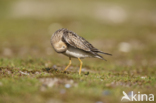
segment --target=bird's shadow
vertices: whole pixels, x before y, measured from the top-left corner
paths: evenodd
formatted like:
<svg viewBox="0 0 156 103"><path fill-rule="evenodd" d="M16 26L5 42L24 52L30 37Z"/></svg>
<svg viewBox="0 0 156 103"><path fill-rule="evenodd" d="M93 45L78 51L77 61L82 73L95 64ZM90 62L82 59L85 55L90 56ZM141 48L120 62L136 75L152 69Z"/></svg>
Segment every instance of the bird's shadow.
<svg viewBox="0 0 156 103"><path fill-rule="evenodd" d="M53 67L49 68L51 67L45 67L47 68L43 68L42 71L49 73L58 73L69 74L71 72L67 71L60 70L56 68L51 68Z"/></svg>
<svg viewBox="0 0 156 103"><path fill-rule="evenodd" d="M49 73L63 74L77 74L79 72L75 71L64 71L64 69L60 69L51 67L45 67L47 68L43 68L42 71ZM89 74L88 70L87 72L83 72L80 74L88 75L89 75Z"/></svg>

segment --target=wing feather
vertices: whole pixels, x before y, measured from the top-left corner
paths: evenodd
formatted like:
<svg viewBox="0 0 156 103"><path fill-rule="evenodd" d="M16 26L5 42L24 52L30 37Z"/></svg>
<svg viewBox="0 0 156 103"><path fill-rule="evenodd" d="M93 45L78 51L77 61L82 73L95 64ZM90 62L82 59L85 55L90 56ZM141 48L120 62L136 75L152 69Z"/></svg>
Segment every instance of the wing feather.
<svg viewBox="0 0 156 103"><path fill-rule="evenodd" d="M92 49L98 50L97 49L93 47L90 43L83 38L74 33L70 31L66 31L65 33L64 31L63 39L65 42L69 44L69 45L74 47L88 52L92 52Z"/></svg>
<svg viewBox="0 0 156 103"><path fill-rule="evenodd" d="M82 37L79 36L75 33L66 29L63 29L63 34L62 38L64 42L65 42L71 46L72 46L76 48L83 50L87 52L89 52L101 58L102 59L103 59L102 56L99 56L98 53L107 54L105 55L110 55L112 54L106 53L101 51L96 48L86 40Z"/></svg>

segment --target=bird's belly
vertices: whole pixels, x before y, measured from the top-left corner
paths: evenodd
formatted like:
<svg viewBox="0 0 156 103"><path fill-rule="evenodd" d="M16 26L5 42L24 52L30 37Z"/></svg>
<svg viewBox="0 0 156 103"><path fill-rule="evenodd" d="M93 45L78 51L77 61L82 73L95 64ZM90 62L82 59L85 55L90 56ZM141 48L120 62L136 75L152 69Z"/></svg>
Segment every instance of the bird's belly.
<svg viewBox="0 0 156 103"><path fill-rule="evenodd" d="M71 57L80 58L93 57L94 57L91 53L87 52L84 51L76 48L70 47L69 47L64 54L67 56Z"/></svg>

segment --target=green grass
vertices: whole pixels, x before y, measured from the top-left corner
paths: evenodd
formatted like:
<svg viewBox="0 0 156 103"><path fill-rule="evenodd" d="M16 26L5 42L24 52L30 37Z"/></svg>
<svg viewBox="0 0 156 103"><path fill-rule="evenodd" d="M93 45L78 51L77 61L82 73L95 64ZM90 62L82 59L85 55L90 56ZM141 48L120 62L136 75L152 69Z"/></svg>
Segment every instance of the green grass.
<svg viewBox="0 0 156 103"><path fill-rule="evenodd" d="M101 66L97 67L92 67L87 64L89 66L82 66L87 70L83 72L80 77L77 71L79 66L73 66L66 72L62 72L66 64L60 64L56 69L51 67L53 64L46 67L44 63L48 59L28 59L22 60L24 59L1 59L0 64L4 64L0 69L0 87L1 102L11 102L11 101L19 103L24 101L25 102L37 102L58 101L62 101L72 103L73 101L77 103L81 101L83 102L94 103L98 101L107 102L112 102L117 101L119 102L122 95L122 91L128 92L132 91L150 94L151 93L155 94L156 93L154 89L156 85L156 80L154 67L142 66L136 67L126 66L128 67L122 66L118 66L114 64L107 64L106 67L102 60L101 62ZM71 86L69 89L64 86L69 83ZM51 87L50 84L54 82L54 83ZM47 83L46 80L48 79L50 80ZM48 60L50 61L53 63L53 60ZM89 60L88 63L92 63ZM145 76L145 79L141 78Z"/></svg>
<svg viewBox="0 0 156 103"><path fill-rule="evenodd" d="M156 97L156 58L156 43L155 39L156 37L156 23L154 17L155 1L148 0L135 1L133 2L121 0L117 1L112 0L110 1L104 1L101 0L97 1L76 1L69 3L70 1L65 2L57 1L52 2L54 7L55 8L59 6L59 9L54 9L54 15L49 18L41 18L32 16L28 17L11 17L11 8L16 1L9 2L1 1L0 6L0 11L3 16L0 17L0 103L74 103L121 103L122 92L130 93L131 90L138 94L139 90L141 94L154 94ZM100 50L113 54L113 56L109 56L103 55L106 61L94 58L82 59L83 63L83 66L81 75L78 74L79 66L79 61L76 59L72 59L72 66L65 72L63 72L64 68L68 65L68 58L60 54L55 53L50 44L50 37L55 31L61 27L68 28L86 39ZM127 18L124 22L118 23L114 23L111 21L102 20L97 18L95 12L99 6L103 7L121 7L127 14ZM127 52L123 52L120 47L125 41L131 47Z"/></svg>

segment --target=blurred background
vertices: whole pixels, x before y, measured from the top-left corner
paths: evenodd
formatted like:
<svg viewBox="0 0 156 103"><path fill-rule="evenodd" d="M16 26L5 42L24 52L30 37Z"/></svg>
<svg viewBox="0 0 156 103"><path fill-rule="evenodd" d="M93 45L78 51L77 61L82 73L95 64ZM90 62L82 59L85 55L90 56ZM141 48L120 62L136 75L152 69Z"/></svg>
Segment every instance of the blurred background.
<svg viewBox="0 0 156 103"><path fill-rule="evenodd" d="M90 42L96 47L102 50L113 54L112 60L117 61L124 59L129 59L128 63L133 64L135 60L139 61L146 64L149 60L150 64L156 64L156 59L154 58L156 55L156 19L156 1L152 0L135 0L131 1L119 0L71 0L63 0L65 1L57 0L1 0L0 5L0 57L25 57L29 56L38 57L51 57L55 54L50 44L50 38L53 33L58 29L62 28L66 28L72 31L85 38Z"/></svg>
<svg viewBox="0 0 156 103"><path fill-rule="evenodd" d="M96 0L98 1L90 0L67 0L63 1L59 0L1 0L0 3L0 55L1 58L23 58L27 57L40 58L44 58L49 60L49 63L51 59L58 64L62 62L64 63L68 63L68 59L65 56L56 54L52 48L50 42L51 35L57 30L61 28L66 28L72 31L85 38L97 48L105 52L113 54L112 58L108 56L104 57L108 61L107 64L112 63L113 65L136 66L149 66L156 67L156 58L155 60L156 52L156 1L150 0L124 1L126 0ZM98 59L84 59L85 64L97 61L96 65L103 63ZM60 57L61 58L66 58L67 61L61 61ZM53 64L46 65L47 67ZM79 62L73 62L76 64Z"/></svg>
<svg viewBox="0 0 156 103"><path fill-rule="evenodd" d="M77 103L81 100L85 103L93 101L98 101L93 103L110 103L119 100L123 90L131 91L136 89L136 94L141 87L142 93L155 93L156 83L155 85L156 67L156 0L0 0L0 74L1 72L0 81L0 88L1 102L14 100L15 103L21 103L21 101L36 103L48 101L45 103L54 103L53 100L47 101L47 98L55 97L59 100L65 100L71 103L73 103L73 100L77 99ZM51 35L60 28L66 28L74 32L83 37L100 50L113 54L113 56L109 56L103 55L107 62L104 62L99 59L83 59L84 64L82 70L92 74L79 76L78 77L79 61L75 59L69 71L74 71L74 73L64 74L52 72L48 73L44 69L48 67L56 69L61 68L60 71L64 69L68 62L68 58L65 56L57 54L52 48L50 42ZM43 83L46 76L51 76L50 81ZM67 82L71 83L74 88L69 89L69 84L65 87ZM56 77L55 84L52 77ZM47 89L48 87L52 87L54 84L54 88ZM37 78L42 76L41 80ZM71 81L67 80L71 77ZM111 95L108 99L107 95ZM63 102L54 102L56 103L61 103ZM66 95L60 95L61 93Z"/></svg>

